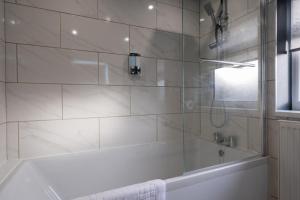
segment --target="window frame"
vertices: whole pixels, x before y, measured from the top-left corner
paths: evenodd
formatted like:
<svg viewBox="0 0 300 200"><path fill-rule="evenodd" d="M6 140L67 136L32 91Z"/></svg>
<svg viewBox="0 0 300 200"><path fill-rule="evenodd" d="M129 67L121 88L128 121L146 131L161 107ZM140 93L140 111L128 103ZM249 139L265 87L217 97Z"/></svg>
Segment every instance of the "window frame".
<svg viewBox="0 0 300 200"><path fill-rule="evenodd" d="M289 92L288 90L289 96L289 101L290 103L289 110L300 111L300 72L300 54L299 58L292 55L298 52L300 53L300 47L296 48L292 48L292 0L277 0L277 39L277 54L285 54L288 59L288 67L289 79L288 84Z"/></svg>

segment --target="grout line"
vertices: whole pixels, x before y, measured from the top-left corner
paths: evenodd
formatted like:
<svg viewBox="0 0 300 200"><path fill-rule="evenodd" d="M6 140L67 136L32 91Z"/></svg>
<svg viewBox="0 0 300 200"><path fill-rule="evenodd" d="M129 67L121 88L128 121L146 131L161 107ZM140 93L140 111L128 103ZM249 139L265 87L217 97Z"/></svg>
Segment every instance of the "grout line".
<svg viewBox="0 0 300 200"><path fill-rule="evenodd" d="M49 48L65 50L76 51L83 52L100 53L106 54L119 55L128 56L128 53L119 53L113 52L99 51L89 50L79 49L75 49L63 47L51 46L44 45L32 44L11 42L7 42L5 43L12 44L26 46L38 47L45 48ZM140 57L147 58L156 59L167 60L180 62L182 61L181 59L167 58L163 58L148 56L143 56L143 55ZM196 63L200 63L196 61L187 60L189 61L185 61L185 62ZM253 48L252 46L251 48Z"/></svg>

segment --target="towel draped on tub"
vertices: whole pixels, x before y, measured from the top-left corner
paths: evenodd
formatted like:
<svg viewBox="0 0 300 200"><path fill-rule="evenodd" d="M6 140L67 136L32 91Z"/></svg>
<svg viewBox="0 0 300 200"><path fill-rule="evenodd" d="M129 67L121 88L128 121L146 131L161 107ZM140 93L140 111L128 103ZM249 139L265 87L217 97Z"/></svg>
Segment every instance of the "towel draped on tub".
<svg viewBox="0 0 300 200"><path fill-rule="evenodd" d="M74 199L75 200L166 200L166 185L165 181L161 180L154 180L148 182L132 185L121 188L103 192L101 193L89 195L87 196Z"/></svg>

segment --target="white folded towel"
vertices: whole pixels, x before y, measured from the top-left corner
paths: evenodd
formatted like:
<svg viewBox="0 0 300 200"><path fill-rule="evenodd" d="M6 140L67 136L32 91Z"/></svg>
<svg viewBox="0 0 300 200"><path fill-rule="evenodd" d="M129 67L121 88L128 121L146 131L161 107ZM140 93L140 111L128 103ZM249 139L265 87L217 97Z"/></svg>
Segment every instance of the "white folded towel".
<svg viewBox="0 0 300 200"><path fill-rule="evenodd" d="M165 181L161 180L154 180L152 181L151 181L139 184L132 185L125 187L108 191L101 193L90 195L88 196L75 199L73 200L166 200L166 185Z"/></svg>

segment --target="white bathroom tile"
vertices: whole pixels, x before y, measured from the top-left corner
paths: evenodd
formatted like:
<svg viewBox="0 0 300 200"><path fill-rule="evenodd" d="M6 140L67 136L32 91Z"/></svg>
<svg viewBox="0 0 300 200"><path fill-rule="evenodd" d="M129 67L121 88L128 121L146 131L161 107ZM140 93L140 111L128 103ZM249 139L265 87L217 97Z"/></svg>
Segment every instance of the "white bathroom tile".
<svg viewBox="0 0 300 200"><path fill-rule="evenodd" d="M269 117L271 118L275 116L275 112L276 108L274 107L276 107L275 102L276 97L275 94L275 81L267 81L267 102L268 102L266 106L268 118Z"/></svg>
<svg viewBox="0 0 300 200"><path fill-rule="evenodd" d="M186 9L191 10L195 12L199 12L200 1L198 0L183 0L183 8Z"/></svg>
<svg viewBox="0 0 300 200"><path fill-rule="evenodd" d="M277 34L276 28L277 24L276 15L277 17L277 11L276 6L277 8L276 1L274 0L267 4L268 13L267 11L267 37L268 41L272 41L276 40Z"/></svg>
<svg viewBox="0 0 300 200"><path fill-rule="evenodd" d="M150 28L156 28L156 0L99 0L99 9L100 17L106 20L110 21L114 21L122 23L140 26Z"/></svg>
<svg viewBox="0 0 300 200"><path fill-rule="evenodd" d="M158 0L158 2L159 2L171 5L178 7L181 7L182 5L182 0Z"/></svg>
<svg viewBox="0 0 300 200"><path fill-rule="evenodd" d="M242 16L247 14L247 0L238 0L240 1L232 0L228 0L228 7L229 21L233 21ZM251 1L255 1L257 0L253 0Z"/></svg>
<svg viewBox="0 0 300 200"><path fill-rule="evenodd" d="M18 76L20 82L39 83L54 83L77 84L98 84L98 53L67 50L55 48L50 48L31 46L22 45L18 47Z"/></svg>
<svg viewBox="0 0 300 200"><path fill-rule="evenodd" d="M271 157L278 159L279 157L279 148L280 126L279 121L275 120L269 120L267 121L267 125L268 143L268 152Z"/></svg>
<svg viewBox="0 0 300 200"><path fill-rule="evenodd" d="M199 87L201 86L200 71L200 64L198 63L188 62L184 62L184 81L185 87Z"/></svg>
<svg viewBox="0 0 300 200"><path fill-rule="evenodd" d="M100 120L100 148L105 148L132 145L142 144L155 142L156 138L156 120L155 116L134 116L130 117L126 117L106 118Z"/></svg>
<svg viewBox="0 0 300 200"><path fill-rule="evenodd" d="M0 40L0 81L4 82L5 80L5 54L6 56L5 47L5 42Z"/></svg>
<svg viewBox="0 0 300 200"><path fill-rule="evenodd" d="M235 139L236 147L240 149L247 150L248 150L248 143L247 124L247 119L246 117L242 117L234 116L229 115L227 119L226 125L225 125L223 129L224 131L224 136L228 136L226 137L233 136Z"/></svg>
<svg viewBox="0 0 300 200"><path fill-rule="evenodd" d="M180 62L169 60L163 60L159 59L157 62L157 85L160 86L181 86L182 84L182 62Z"/></svg>
<svg viewBox="0 0 300 200"><path fill-rule="evenodd" d="M85 85L87 86L79 85L70 85L63 87L63 107L64 119L73 118L97 117L118 116L124 116L130 114L130 92L129 87L121 86L107 86Z"/></svg>
<svg viewBox="0 0 300 200"><path fill-rule="evenodd" d="M217 66L213 63L206 62L202 62L201 64L200 62L200 83L201 87L212 87L214 83L214 80L215 70Z"/></svg>
<svg viewBox="0 0 300 200"><path fill-rule="evenodd" d="M217 113L214 112L213 115L210 115L210 113L203 112L202 114L201 112L201 137L205 139L210 141L214 141L214 133L220 131L219 128L218 128L213 125L218 125L222 124L224 119L224 115Z"/></svg>
<svg viewBox="0 0 300 200"><path fill-rule="evenodd" d="M60 17L59 13L28 7L11 4L6 4L6 21L7 19L6 28L6 39L8 42L21 43L52 46L58 47L60 44Z"/></svg>
<svg viewBox="0 0 300 200"><path fill-rule="evenodd" d="M184 9L183 12L183 34L186 35L191 36L198 37L200 36L199 32L200 30L200 26L199 13Z"/></svg>
<svg viewBox="0 0 300 200"><path fill-rule="evenodd" d="M183 140L183 120L182 115L178 114L173 114L171 115L158 115L157 117L158 137L158 141L165 142L178 141Z"/></svg>
<svg viewBox="0 0 300 200"><path fill-rule="evenodd" d="M157 28L160 30L178 33L182 33L182 9L172 6L165 4L158 3L157 6Z"/></svg>
<svg viewBox="0 0 300 200"><path fill-rule="evenodd" d="M180 113L180 106L181 108L180 101L180 89L178 88L164 87L133 87L131 90L131 112L134 114L151 114L176 113Z"/></svg>
<svg viewBox="0 0 300 200"><path fill-rule="evenodd" d="M201 100L202 92L201 88L185 88L184 91L184 106L185 112L200 112L201 106Z"/></svg>
<svg viewBox="0 0 300 200"><path fill-rule="evenodd" d="M133 76L129 74L128 67L128 56L119 55L113 54L107 54L101 53L99 56L99 63L100 67L99 74L101 84L110 85L135 85L156 86L156 61L155 59L140 57L141 74L138 76Z"/></svg>
<svg viewBox="0 0 300 200"><path fill-rule="evenodd" d="M18 0L18 3L21 4L50 10L54 10L56 11L69 13L90 17L97 18L97 0L75 0L77 1L71 0L53 0L49 1L41 0Z"/></svg>
<svg viewBox="0 0 300 200"><path fill-rule="evenodd" d="M57 154L72 153L84 151L97 150L99 149L99 123L98 119L85 119L81 120L69 120L51 121L29 122L21 123L19 124L20 146L20 158L27 158L53 155Z"/></svg>
<svg viewBox="0 0 300 200"><path fill-rule="evenodd" d="M247 0L248 4L248 12L254 11L255 9L259 9L260 7L260 0Z"/></svg>
<svg viewBox="0 0 300 200"><path fill-rule="evenodd" d="M223 46L226 50L227 53L231 53L240 51L248 48L257 46L259 42L260 34L259 12L257 11L245 16L244 16L233 22L229 24L228 31L227 39Z"/></svg>
<svg viewBox="0 0 300 200"><path fill-rule="evenodd" d="M7 158L6 147L6 124L1 124L0 127L0 167L5 161L6 163Z"/></svg>
<svg viewBox="0 0 300 200"><path fill-rule="evenodd" d="M0 42L3 41L1 42L5 41L4 32L4 1L2 0L0 2Z"/></svg>
<svg viewBox="0 0 300 200"><path fill-rule="evenodd" d="M213 31L212 33L214 26L213 28L211 17L209 16L208 15L206 11L204 6L205 4L204 2L202 5L201 3L200 10L200 20L199 18L200 24L200 36L202 37L207 34L211 32L213 35Z"/></svg>
<svg viewBox="0 0 300 200"><path fill-rule="evenodd" d="M8 160L12 160L19 159L19 129L18 122L13 122L15 123L8 123L6 124L7 138L7 148Z"/></svg>
<svg viewBox="0 0 300 200"><path fill-rule="evenodd" d="M279 194L279 164L277 159L271 159L273 158L269 159L269 191L271 195L277 197Z"/></svg>
<svg viewBox="0 0 300 200"><path fill-rule="evenodd" d="M66 48L95 51L101 52L122 53L127 54L129 49L129 27L126 25L107 22L101 20L91 19L75 16L70 15L62 14L62 31L61 46Z"/></svg>
<svg viewBox="0 0 300 200"><path fill-rule="evenodd" d="M17 82L17 48L15 44L7 43L6 44L6 77L6 81L9 82Z"/></svg>
<svg viewBox="0 0 300 200"><path fill-rule="evenodd" d="M185 113L184 116L184 132L185 138L189 136L201 136L201 113Z"/></svg>
<svg viewBox="0 0 300 200"><path fill-rule="evenodd" d="M149 29L135 27L131 27L130 41L130 48L131 52L134 52L139 53L143 56L145 56L161 58L180 59L181 55L180 42L180 36L179 34L162 31L157 31Z"/></svg>
<svg viewBox="0 0 300 200"><path fill-rule="evenodd" d="M215 49L211 49L210 50L209 45L215 43L215 36L214 38L213 34L209 34L200 38L199 45L200 46L199 49L200 53L199 53L201 58L214 59L216 58L216 51ZM189 46L188 44L187 47Z"/></svg>
<svg viewBox="0 0 300 200"><path fill-rule="evenodd" d="M259 118L248 118L248 143L249 149L258 153L261 153L262 151L262 144L263 136L261 130L261 122Z"/></svg>
<svg viewBox="0 0 300 200"><path fill-rule="evenodd" d="M35 120L39 120L62 119L62 111L61 86L55 85L50 85L42 84L44 85L34 84L18 84L12 83L6 85L7 103L7 121L22 121Z"/></svg>
<svg viewBox="0 0 300 200"><path fill-rule="evenodd" d="M4 82L0 82L0 124L4 123L5 121L6 123L6 99L5 84Z"/></svg>
<svg viewBox="0 0 300 200"><path fill-rule="evenodd" d="M184 55L183 59L187 61L190 61L199 62L200 50L200 39L198 37L194 37L185 35L183 38L184 40Z"/></svg>

